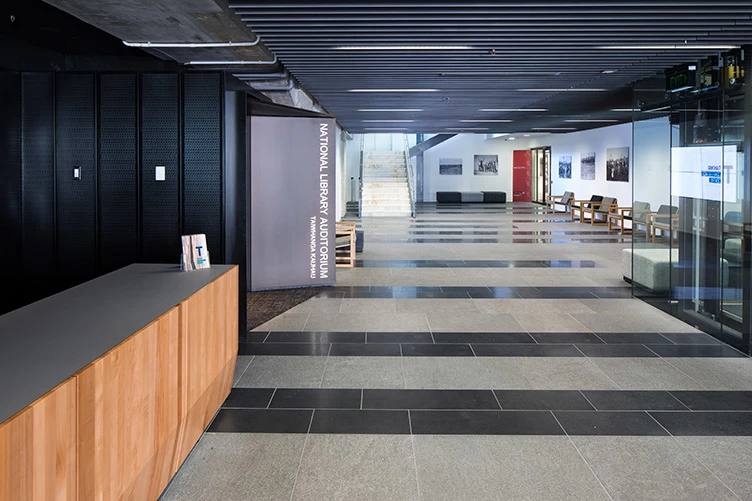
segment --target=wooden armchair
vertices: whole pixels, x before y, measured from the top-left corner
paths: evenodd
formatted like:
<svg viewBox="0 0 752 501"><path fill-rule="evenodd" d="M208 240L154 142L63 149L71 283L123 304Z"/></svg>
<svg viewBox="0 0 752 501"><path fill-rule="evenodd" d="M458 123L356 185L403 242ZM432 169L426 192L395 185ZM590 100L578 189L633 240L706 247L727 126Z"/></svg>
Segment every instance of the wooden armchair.
<svg viewBox="0 0 752 501"><path fill-rule="evenodd" d="M622 235L627 234L632 234L635 228L641 226L647 227L647 216L650 212L650 203L635 201L632 207L617 207L616 210L608 215L608 231L616 230L615 226L618 226ZM631 223L631 227L627 229L626 224L627 220Z"/></svg>
<svg viewBox="0 0 752 501"><path fill-rule="evenodd" d="M571 204L571 211L570 213L572 222L575 220L575 213L578 212L579 214L579 221L583 223L583 209L590 208L591 204L595 202L600 202L603 200L603 196L597 195L592 195L590 200L573 200Z"/></svg>
<svg viewBox="0 0 752 501"><path fill-rule="evenodd" d="M648 230L646 236L646 240L650 239L654 244L656 240L656 236L661 235L665 232L669 233L671 242L678 240L678 221L679 223L678 207L675 206L661 205L656 213L649 213L647 221Z"/></svg>
<svg viewBox="0 0 752 501"><path fill-rule="evenodd" d="M546 202L546 213L568 212L574 199L574 193L567 191L562 195L555 195L547 197ZM564 207L564 210L558 211L556 209L556 205L560 205Z"/></svg>
<svg viewBox="0 0 752 501"><path fill-rule="evenodd" d="M618 203L616 198L608 197L603 197L602 201L590 203L588 207L581 208L581 222L589 221L591 225L608 223L608 216L618 208ZM589 218L584 217L586 214L590 214Z"/></svg>
<svg viewBox="0 0 752 501"><path fill-rule="evenodd" d="M335 261L337 267L354 267L356 258L356 223L352 222L336 222L336 240Z"/></svg>

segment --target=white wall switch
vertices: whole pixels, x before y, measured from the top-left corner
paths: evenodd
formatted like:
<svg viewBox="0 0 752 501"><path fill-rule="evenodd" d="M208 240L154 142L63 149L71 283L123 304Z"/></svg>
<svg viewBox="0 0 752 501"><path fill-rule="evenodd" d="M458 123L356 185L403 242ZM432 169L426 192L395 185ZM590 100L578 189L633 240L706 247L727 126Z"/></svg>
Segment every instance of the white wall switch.
<svg viewBox="0 0 752 501"><path fill-rule="evenodd" d="M155 173L155 180L158 181L165 181L166 179L166 173L165 166L156 166Z"/></svg>

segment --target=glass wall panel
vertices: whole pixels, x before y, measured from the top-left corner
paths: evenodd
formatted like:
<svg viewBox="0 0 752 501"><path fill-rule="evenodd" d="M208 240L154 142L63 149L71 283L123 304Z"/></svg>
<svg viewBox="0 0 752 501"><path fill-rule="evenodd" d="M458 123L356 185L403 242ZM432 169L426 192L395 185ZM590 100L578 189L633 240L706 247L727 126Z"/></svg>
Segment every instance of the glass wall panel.
<svg viewBox="0 0 752 501"><path fill-rule="evenodd" d="M644 299L727 343L749 353L750 310L749 300L752 283L749 270L750 188L750 121L744 119L749 115L742 70L742 53L738 51L704 61L691 62L679 71L689 71L688 86L672 90L668 78L663 74L635 84L634 99L633 149L634 153L633 214L635 218L642 202L649 203L644 235L634 232L632 254L633 291L636 296Z"/></svg>

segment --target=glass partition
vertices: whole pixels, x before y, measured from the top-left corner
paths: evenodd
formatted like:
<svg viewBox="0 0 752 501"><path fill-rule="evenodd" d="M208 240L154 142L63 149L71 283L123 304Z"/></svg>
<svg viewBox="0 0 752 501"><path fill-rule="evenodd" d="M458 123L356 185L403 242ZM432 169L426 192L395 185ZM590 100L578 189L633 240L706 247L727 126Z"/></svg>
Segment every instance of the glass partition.
<svg viewBox="0 0 752 501"><path fill-rule="evenodd" d="M636 84L634 90L633 148L634 152L632 278L634 295L652 303L687 322L748 353L750 324L749 297L752 286L749 269L750 187L748 139L750 135L742 73L742 51L686 66L696 73L686 87L675 91L667 90L667 78L663 74ZM645 207L646 217L642 226L637 223L638 209Z"/></svg>

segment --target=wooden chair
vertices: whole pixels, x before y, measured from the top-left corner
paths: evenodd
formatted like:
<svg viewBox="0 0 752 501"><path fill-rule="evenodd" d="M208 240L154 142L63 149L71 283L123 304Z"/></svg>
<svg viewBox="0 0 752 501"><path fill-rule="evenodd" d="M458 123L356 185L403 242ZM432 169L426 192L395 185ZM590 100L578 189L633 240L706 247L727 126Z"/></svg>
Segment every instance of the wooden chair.
<svg viewBox="0 0 752 501"><path fill-rule="evenodd" d="M583 222L583 209L590 208L591 203L596 202L600 202L603 200L603 196L597 195L592 195L590 200L573 200L571 204L571 211L570 213L572 222L575 220L575 212L579 212L579 218L580 222Z"/></svg>
<svg viewBox="0 0 752 501"><path fill-rule="evenodd" d="M616 230L615 226L618 226L622 235L627 234L632 234L635 228L639 226L646 226L647 222L647 216L650 212L650 203L635 201L632 207L617 207L616 210L608 215L608 231ZM631 227L627 229L626 224L627 220L631 223Z"/></svg>
<svg viewBox="0 0 752 501"><path fill-rule="evenodd" d="M583 208L581 211L581 222L589 221L591 225L600 224L608 224L608 216L618 208L618 203L616 198L608 197L603 197L602 202L595 202L591 203L589 208ZM589 218L584 217L586 214L590 214Z"/></svg>
<svg viewBox="0 0 752 501"><path fill-rule="evenodd" d="M356 223L352 222L336 222L336 246L335 257L336 267L354 267L356 258Z"/></svg>
<svg viewBox="0 0 752 501"><path fill-rule="evenodd" d="M678 223L679 219L678 212L678 206L660 205L658 212L648 214L646 237L646 241L650 240L655 243L657 234L656 229L662 236L663 232L668 232L670 237L671 243L678 239Z"/></svg>
<svg viewBox="0 0 752 501"><path fill-rule="evenodd" d="M565 213L569 211L573 200L574 200L574 193L567 191L563 195L559 195L551 196L547 197L546 202L546 213L554 213L561 212ZM560 205L564 207L564 210L559 211L555 210L557 205Z"/></svg>

